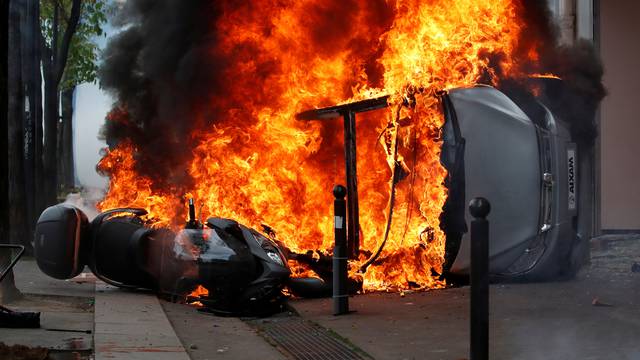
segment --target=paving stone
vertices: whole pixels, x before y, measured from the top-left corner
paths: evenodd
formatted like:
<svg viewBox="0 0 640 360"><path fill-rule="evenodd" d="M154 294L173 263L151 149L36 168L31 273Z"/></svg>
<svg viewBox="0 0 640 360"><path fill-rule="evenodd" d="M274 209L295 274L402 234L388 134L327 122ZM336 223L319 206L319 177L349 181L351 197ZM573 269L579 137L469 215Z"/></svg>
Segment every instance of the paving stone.
<svg viewBox="0 0 640 360"><path fill-rule="evenodd" d="M118 289L100 282L96 282L95 313L95 360L152 360L190 360L187 354L154 294L146 292L135 292Z"/></svg>

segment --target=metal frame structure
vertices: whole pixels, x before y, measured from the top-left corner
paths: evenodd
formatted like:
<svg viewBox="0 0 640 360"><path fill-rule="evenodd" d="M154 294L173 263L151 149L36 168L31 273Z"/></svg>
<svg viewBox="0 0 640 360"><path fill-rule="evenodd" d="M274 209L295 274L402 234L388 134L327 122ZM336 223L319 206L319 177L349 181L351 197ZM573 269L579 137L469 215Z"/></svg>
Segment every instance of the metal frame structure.
<svg viewBox="0 0 640 360"><path fill-rule="evenodd" d="M380 109L387 107L389 95L371 99L318 109L314 109L302 112L296 115L296 120L327 120L339 117L343 117L344 125L344 145L346 174L347 200L347 249L349 259L355 259L358 257L360 244L359 208L358 204L356 146L356 114L358 113Z"/></svg>
<svg viewBox="0 0 640 360"><path fill-rule="evenodd" d="M16 264L25 252L25 247L21 245L9 244L0 244L0 249L9 248L13 249L17 249L19 251L17 256L13 259L7 268L0 275L0 282L2 281L9 272Z"/></svg>

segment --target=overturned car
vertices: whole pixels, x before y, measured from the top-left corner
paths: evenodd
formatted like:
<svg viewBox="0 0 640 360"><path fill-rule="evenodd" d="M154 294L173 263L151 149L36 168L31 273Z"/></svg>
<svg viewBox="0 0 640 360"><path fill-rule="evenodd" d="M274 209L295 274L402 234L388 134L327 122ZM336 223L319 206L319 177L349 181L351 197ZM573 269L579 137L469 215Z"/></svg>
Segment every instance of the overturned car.
<svg viewBox="0 0 640 360"><path fill-rule="evenodd" d="M572 276L580 268L588 252L588 214L578 212L579 201L588 201L586 191L578 186L578 151L570 124L549 111L554 102L545 97L539 98L504 93L488 86L478 86L470 88L454 89L443 95L443 107L446 120L443 132L444 143L441 158L450 175L449 193L441 224L447 237L445 260L445 270L448 276L454 278L468 275L470 264L470 235L467 230L471 217L467 212L466 206L473 197L482 196L491 201L489 252L490 272L495 280L522 281L539 281ZM545 86L561 88L562 82L553 81Z"/></svg>

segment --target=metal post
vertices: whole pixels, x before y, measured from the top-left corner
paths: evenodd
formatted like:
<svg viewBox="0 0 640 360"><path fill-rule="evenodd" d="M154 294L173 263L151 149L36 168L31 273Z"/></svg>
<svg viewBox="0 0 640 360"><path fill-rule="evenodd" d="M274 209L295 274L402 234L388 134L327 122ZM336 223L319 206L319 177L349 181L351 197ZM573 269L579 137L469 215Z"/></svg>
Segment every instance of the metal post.
<svg viewBox="0 0 640 360"><path fill-rule="evenodd" d="M469 211L474 218L471 223L471 260L470 283L471 290L470 303L470 360L488 360L489 328L489 250L488 242L489 236L489 223L486 218L490 211L490 203L485 199L481 197L472 199L469 205Z"/></svg>
<svg viewBox="0 0 640 360"><path fill-rule="evenodd" d="M344 143L347 189L348 223L347 222L348 236L347 234L348 257L352 259L357 259L359 252L359 210L358 201L357 178L356 149L356 133L355 112L349 111L344 113Z"/></svg>
<svg viewBox="0 0 640 360"><path fill-rule="evenodd" d="M344 198L347 193L347 189L341 185L336 185L333 190L334 198L334 220L335 242L333 254L333 309L334 315L348 314L349 310L347 284L348 279L347 268L347 261L348 257L347 250L347 243L345 227L346 215L345 201Z"/></svg>
<svg viewBox="0 0 640 360"><path fill-rule="evenodd" d="M296 115L297 120L320 120L333 119L342 116L344 123L344 144L347 188L348 204L348 240L347 244L348 250L347 256L353 259L357 259L359 252L359 233L360 229L359 222L358 196L357 187L356 144L356 124L355 119L357 113L375 110L384 108L388 106L388 102L389 95L376 98L363 100L351 103L323 108L304 111Z"/></svg>

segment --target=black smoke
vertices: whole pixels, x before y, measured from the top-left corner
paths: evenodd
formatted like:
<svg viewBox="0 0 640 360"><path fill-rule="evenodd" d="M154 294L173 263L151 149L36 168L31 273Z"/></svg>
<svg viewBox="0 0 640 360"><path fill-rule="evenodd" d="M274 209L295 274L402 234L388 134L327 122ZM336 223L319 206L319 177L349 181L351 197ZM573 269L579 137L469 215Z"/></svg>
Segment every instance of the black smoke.
<svg viewBox="0 0 640 360"><path fill-rule="evenodd" d="M157 190L170 189L177 186L187 190L190 186L190 178L185 171L193 150L200 140L194 135L210 128L220 121L233 122L239 132L256 120L255 115L242 106L248 103L257 107L273 106L276 97L271 89L272 76L279 71L281 65L277 57L266 59L260 57L261 46L252 40L241 41L229 49L221 49L223 41L228 35L218 27L218 22L223 16L240 17L237 21L261 28L266 39L274 29L270 16L277 16L277 11L263 12L267 7L280 8L294 5L285 2L259 3L249 0L212 1L208 0L128 0L114 23L122 31L110 41L106 49L99 75L101 86L113 95L116 101L103 128L103 135L111 148L124 141L132 143L137 149L135 153L137 173L151 178ZM365 2L353 0L334 0L305 4L305 17L298 19L309 33L300 35L309 40L308 47L320 57L348 49L366 65L371 85L378 86L382 80L382 72L377 60L381 53L377 48L380 35L390 27L393 16L392 8L383 0ZM358 15L375 22L369 28L370 34L354 39L352 25ZM250 76L233 77L246 62L255 65ZM241 135L232 146L243 148ZM335 124L328 124L325 130L335 132ZM344 88L345 95L350 96L351 86ZM328 143L335 136L326 136Z"/></svg>
<svg viewBox="0 0 640 360"><path fill-rule="evenodd" d="M572 135L581 145L592 146L595 139L598 135L596 121L596 115L601 101L607 93L602 81L604 70L600 58L592 44L584 39L570 46L562 46L557 49L556 56L550 60L550 67L554 73L561 77L562 81L551 82L546 85L547 101L551 111L570 123Z"/></svg>
<svg viewBox="0 0 640 360"><path fill-rule="evenodd" d="M181 184L188 180L181 166L189 156L194 145L189 136L208 116L205 103L220 90L217 73L222 70L225 62L211 56L208 51L216 44L216 35L209 26L220 14L213 2L203 0L179 1L133 0L127 2L114 22L121 30L109 43L103 55L103 62L99 74L101 87L106 90L117 100L103 128L103 134L111 148L122 141L129 141L138 148L136 155L138 171L150 177L162 188L167 184Z"/></svg>
<svg viewBox="0 0 640 360"><path fill-rule="evenodd" d="M552 74L562 79L530 79L524 82L513 79L507 79L500 84L500 89L512 97L535 122L541 115L540 108L530 102L535 98L529 89L540 88L539 98L559 118L569 123L573 140L590 148L598 135L596 121L597 110L601 101L607 95L602 80L604 70L600 57L591 41L577 40L572 44L560 44L560 31L546 1L536 0L521 0L521 17L524 21L524 28L518 51L520 51L518 58L525 59L528 49L535 48L540 58L523 66L530 74Z"/></svg>
<svg viewBox="0 0 640 360"><path fill-rule="evenodd" d="M110 146L129 140L136 148L137 172L153 179L159 190L176 186L188 187L190 179L184 170L199 139L192 137L196 130L210 127L231 109L235 109L238 96L255 98L254 103L271 101L271 97L255 93L229 94L235 80L226 76L237 61L254 56L256 49L250 44L239 44L233 51L235 59L220 55L216 48L226 35L216 31L216 21L225 13L250 12L254 6L250 1L222 1L192 0L188 2L177 0L128 0L114 23L121 31L108 43L99 75L101 87L112 94L116 102L103 129L103 134ZM589 144L596 135L595 112L605 92L602 83L602 66L592 46L584 42L568 47L557 44L558 32L546 2L538 0L519 0L518 10L523 21L523 36L516 51L523 67L531 72L551 72L563 78L562 85L545 85L551 110L572 124L572 131ZM382 70L377 60L383 48L377 41L393 20L393 6L383 1L371 1L362 11L379 26L372 31L371 42L366 39L347 40L352 29L346 24L339 24L342 18L349 19L363 3L353 1L333 1L309 6L308 18L302 19L315 42L309 45L321 56L335 48L352 48L355 55L362 56L371 86L381 86ZM277 59L270 63L258 64L254 78L256 88L265 85L271 70L278 67ZM520 85L506 80L501 85L501 89L517 96L532 96ZM530 48L535 48L541 56L537 61L526 60ZM269 28L265 26L265 36L269 36ZM495 55L494 61L500 61L499 55Z"/></svg>

